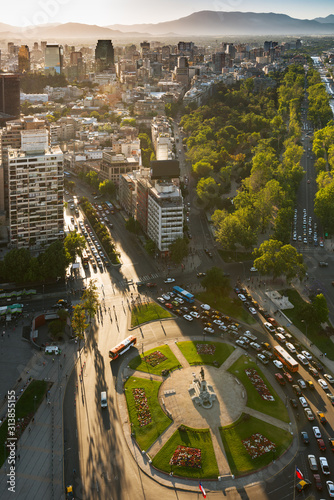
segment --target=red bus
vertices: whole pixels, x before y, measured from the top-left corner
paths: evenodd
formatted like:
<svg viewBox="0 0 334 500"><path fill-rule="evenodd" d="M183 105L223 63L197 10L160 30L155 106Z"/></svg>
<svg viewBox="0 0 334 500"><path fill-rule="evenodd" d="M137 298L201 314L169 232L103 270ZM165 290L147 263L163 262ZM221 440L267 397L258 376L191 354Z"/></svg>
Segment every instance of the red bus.
<svg viewBox="0 0 334 500"><path fill-rule="evenodd" d="M274 347L274 353L277 358L292 372L297 372L298 370L299 364L294 359L283 347L277 345L275 346Z"/></svg>
<svg viewBox="0 0 334 500"><path fill-rule="evenodd" d="M124 340L109 351L109 356L112 360L116 359L121 355L127 351L138 342L135 336L129 336Z"/></svg>

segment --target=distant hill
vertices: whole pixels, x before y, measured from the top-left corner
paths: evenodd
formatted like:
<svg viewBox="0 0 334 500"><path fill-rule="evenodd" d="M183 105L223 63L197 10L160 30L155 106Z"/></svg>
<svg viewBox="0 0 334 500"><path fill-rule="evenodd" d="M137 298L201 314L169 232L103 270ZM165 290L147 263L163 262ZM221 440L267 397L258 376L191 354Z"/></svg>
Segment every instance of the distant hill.
<svg viewBox="0 0 334 500"><path fill-rule="evenodd" d="M318 17L320 18L315 18L314 21L325 24L330 23L334 23L334 15L332 14L331 14L324 18Z"/></svg>
<svg viewBox="0 0 334 500"><path fill-rule="evenodd" d="M268 13L205 11L200 11L176 20L154 24L116 25L107 26L109 28L129 32L133 31L140 32L148 32L154 35L160 35L169 32L177 33L181 35L203 36L230 35L291 35L314 34L330 34L334 33L334 22L318 22L315 20L306 20L296 19L283 14Z"/></svg>

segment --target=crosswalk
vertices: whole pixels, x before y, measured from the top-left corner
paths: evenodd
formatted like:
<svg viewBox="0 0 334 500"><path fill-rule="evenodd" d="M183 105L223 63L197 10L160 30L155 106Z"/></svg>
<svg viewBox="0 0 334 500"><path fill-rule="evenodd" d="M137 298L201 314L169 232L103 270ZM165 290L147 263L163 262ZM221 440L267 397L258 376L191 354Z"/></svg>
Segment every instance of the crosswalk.
<svg viewBox="0 0 334 500"><path fill-rule="evenodd" d="M150 274L138 277L138 281L141 282L145 282L150 281L156 278L158 278L161 276L157 273L153 273L155 274Z"/></svg>

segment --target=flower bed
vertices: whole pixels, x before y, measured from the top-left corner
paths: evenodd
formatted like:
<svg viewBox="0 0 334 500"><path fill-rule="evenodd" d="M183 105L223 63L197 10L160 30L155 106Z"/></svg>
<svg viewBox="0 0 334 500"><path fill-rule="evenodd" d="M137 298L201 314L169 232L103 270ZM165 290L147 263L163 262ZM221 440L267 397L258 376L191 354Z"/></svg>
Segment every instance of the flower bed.
<svg viewBox="0 0 334 500"><path fill-rule="evenodd" d="M178 446L174 452L170 461L170 465L176 465L182 467L202 468L201 459L201 450L197 448L193 448L182 446Z"/></svg>
<svg viewBox="0 0 334 500"><path fill-rule="evenodd" d="M135 406L137 413L138 422L141 427L151 423L152 419L148 404L147 398L144 389L140 388L136 388L132 390L135 402Z"/></svg>
<svg viewBox="0 0 334 500"><path fill-rule="evenodd" d="M251 435L249 439L242 440L242 443L246 449L246 450L251 457L253 459L257 458L263 455L268 452L276 449L275 444L268 439L262 435L258 433Z"/></svg>
<svg viewBox="0 0 334 500"><path fill-rule="evenodd" d="M143 357L143 360L151 366L154 367L158 365L164 361L168 359L166 356L159 351L155 351L148 355Z"/></svg>
<svg viewBox="0 0 334 500"><path fill-rule="evenodd" d="M273 401L275 400L268 389L263 380L259 375L257 371L251 368L249 368L244 370L251 382L264 400L269 401Z"/></svg>
<svg viewBox="0 0 334 500"><path fill-rule="evenodd" d="M214 354L216 350L216 346L213 344L196 344L196 349L198 354L203 354L214 355Z"/></svg>

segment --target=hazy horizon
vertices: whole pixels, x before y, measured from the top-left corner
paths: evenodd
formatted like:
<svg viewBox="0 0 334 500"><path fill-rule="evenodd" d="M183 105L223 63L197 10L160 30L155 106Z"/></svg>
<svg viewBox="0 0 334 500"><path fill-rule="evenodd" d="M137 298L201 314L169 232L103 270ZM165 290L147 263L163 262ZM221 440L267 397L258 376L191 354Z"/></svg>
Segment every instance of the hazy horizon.
<svg viewBox="0 0 334 500"><path fill-rule="evenodd" d="M250 12L261 13L273 12L279 14L285 14L300 19L313 19L317 17L324 17L334 13L333 0L320 0L316 3L306 0L281 0L279 10L268 9L268 2L263 0L229 0L225 1L215 0L186 0L182 3L176 0L161 1L157 4L151 0L127 0L123 5L113 0L95 0L94 4L87 0L33 0L29 2L25 0L16 0L6 5L6 9L2 13L1 22L15 26L25 26L73 22L104 26L116 24L127 24L125 25L165 22L184 17L201 10Z"/></svg>

